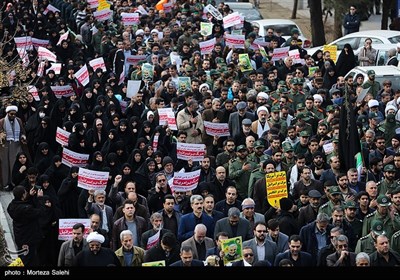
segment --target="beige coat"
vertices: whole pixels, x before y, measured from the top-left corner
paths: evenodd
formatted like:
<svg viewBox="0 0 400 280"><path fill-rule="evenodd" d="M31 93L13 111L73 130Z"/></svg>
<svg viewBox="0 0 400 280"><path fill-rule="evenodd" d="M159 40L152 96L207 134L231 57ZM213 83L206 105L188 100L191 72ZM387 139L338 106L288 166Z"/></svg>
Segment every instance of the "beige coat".
<svg viewBox="0 0 400 280"><path fill-rule="evenodd" d="M187 108L184 109L178 112L177 117L177 126L178 130L182 130L187 132L187 136L186 143L195 144L199 144L203 143L202 140L202 135L204 132L204 127L202 118L200 113L195 113L197 121L198 122L196 124L190 123L191 116L192 117ZM192 136L192 134L195 130L199 130L200 134L196 136Z"/></svg>

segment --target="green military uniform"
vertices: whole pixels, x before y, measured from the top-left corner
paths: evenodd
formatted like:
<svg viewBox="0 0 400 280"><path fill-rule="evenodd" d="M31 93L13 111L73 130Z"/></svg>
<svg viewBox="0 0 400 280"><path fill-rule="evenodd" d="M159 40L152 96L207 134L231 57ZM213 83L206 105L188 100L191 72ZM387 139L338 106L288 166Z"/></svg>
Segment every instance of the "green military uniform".
<svg viewBox="0 0 400 280"><path fill-rule="evenodd" d="M390 241L390 245L391 249L392 249L398 253L400 253L400 231L398 231L394 233Z"/></svg>
<svg viewBox="0 0 400 280"><path fill-rule="evenodd" d="M352 228L357 240L362 237L362 230L363 222L360 220L356 218L354 218L353 221L345 220L351 224ZM354 201L350 200L345 203L345 209L356 209L357 207L356 203Z"/></svg>
<svg viewBox="0 0 400 280"><path fill-rule="evenodd" d="M281 128L280 127L280 132L281 134L286 136L287 132L287 122L283 120L280 118L277 119L279 120L274 120L271 116L268 120L272 125L277 124L279 124ZM271 112L280 112L281 109L279 105L276 105L271 108Z"/></svg>
<svg viewBox="0 0 400 280"><path fill-rule="evenodd" d="M318 211L318 213L326 213L330 218L334 207L336 206L338 206L333 204L332 200L329 200L329 201L321 206L320 207ZM341 194L340 188L337 186L333 186L329 189L329 193L332 195L337 194ZM339 206L343 206L343 202L341 200Z"/></svg>
<svg viewBox="0 0 400 280"><path fill-rule="evenodd" d="M317 119L317 123L318 122L323 119L324 119L324 110L322 109L318 109L314 107L309 111L315 116L313 117Z"/></svg>
<svg viewBox="0 0 400 280"><path fill-rule="evenodd" d="M229 177L230 179L235 181L236 187L237 190L241 200L248 197L248 186L251 173L257 166L257 164L249 159L247 156L246 159L242 161L239 157L229 163ZM250 169L246 171L242 169L243 165L245 162L249 163L251 165ZM238 152L247 148L243 145L241 145L236 148Z"/></svg>
<svg viewBox="0 0 400 280"><path fill-rule="evenodd" d="M329 162L330 162L330 159L335 156L339 156L338 151L334 150L332 152L327 155L326 156L326 161ZM332 139L332 143L339 143L339 140L337 138L333 138L335 139Z"/></svg>
<svg viewBox="0 0 400 280"><path fill-rule="evenodd" d="M374 99L376 99L377 95L381 88L380 83L374 80L375 81L371 81L369 78L367 81L365 81L363 85L362 85L364 89L369 88L371 89L367 92L372 94ZM368 77L373 76L374 78L375 74L375 71L373 70L368 70L367 73Z"/></svg>
<svg viewBox="0 0 400 280"><path fill-rule="evenodd" d="M295 155L301 154L305 154L308 150L308 145L304 146L301 145L299 140L299 142L296 143L293 148ZM311 134L308 131L304 130L300 132L300 137L310 137Z"/></svg>
<svg viewBox="0 0 400 280"><path fill-rule="evenodd" d="M295 111L297 104L302 103L304 104L305 102L305 95L299 91L291 89L289 92L289 97L292 101L292 107ZM295 84L297 83L297 79L293 78L292 80L296 80L292 82Z"/></svg>
<svg viewBox="0 0 400 280"><path fill-rule="evenodd" d="M374 245L374 240L370 233L367 235L361 238L357 241L357 244L355 249L355 253L357 254L360 252L364 252L368 254L370 254L376 251L376 249Z"/></svg>
<svg viewBox="0 0 400 280"><path fill-rule="evenodd" d="M395 120L395 115L393 114L388 114L385 121L379 124L378 130L382 132L385 139L385 146L387 147L391 146L391 143L392 139L396 134L396 129L400 127L400 122Z"/></svg>
<svg viewBox="0 0 400 280"><path fill-rule="evenodd" d="M383 229L385 232L386 236L390 239L394 233L400 230L400 218L396 212L392 221L389 214L388 214L384 217L377 211L376 211L372 213L367 215L364 219L363 224L362 235L364 236L368 234L371 228L371 225L376 221L381 221L383 225ZM381 206L389 206L391 205L390 198L384 195L379 195L377 199L377 203Z"/></svg>
<svg viewBox="0 0 400 280"><path fill-rule="evenodd" d="M377 183L378 193L378 195L387 195L385 194L394 190L399 186L398 181L394 180L391 182L390 182L384 178L382 180ZM396 168L391 164L386 164L384 168L384 172L396 172Z"/></svg>
<svg viewBox="0 0 400 280"><path fill-rule="evenodd" d="M265 170L264 172L262 165L260 168L253 170L250 176L249 182L248 187L249 185L248 192L248 197L253 197L253 193L254 185L256 181L265 177Z"/></svg>
<svg viewBox="0 0 400 280"><path fill-rule="evenodd" d="M293 158L289 160L288 158L284 157L282 160L282 170L288 172L291 167L295 165L295 160L294 156ZM284 153L286 153L292 151L292 152L294 151L292 145L288 142L282 144Z"/></svg>

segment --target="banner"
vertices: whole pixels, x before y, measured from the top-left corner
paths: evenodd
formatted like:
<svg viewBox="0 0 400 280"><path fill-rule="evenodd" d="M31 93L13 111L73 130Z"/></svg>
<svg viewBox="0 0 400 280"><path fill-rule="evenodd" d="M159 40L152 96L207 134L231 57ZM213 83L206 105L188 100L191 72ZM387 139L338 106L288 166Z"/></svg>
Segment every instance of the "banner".
<svg viewBox="0 0 400 280"><path fill-rule="evenodd" d="M153 152L156 152L158 147L158 145L159 135L157 134L155 134L153 138L152 144Z"/></svg>
<svg viewBox="0 0 400 280"><path fill-rule="evenodd" d="M34 47L39 48L37 47L42 47L47 48L48 44L49 44L49 40L45 40L34 38L32 38L32 43Z"/></svg>
<svg viewBox="0 0 400 280"><path fill-rule="evenodd" d="M149 237L146 245L146 250L150 250L149 249L157 244L160 238L160 231L162 230L158 230L157 233L152 236Z"/></svg>
<svg viewBox="0 0 400 280"><path fill-rule="evenodd" d="M248 71L252 71L253 69L250 59L247 53L243 54L239 54L239 66L241 71L244 72Z"/></svg>
<svg viewBox="0 0 400 280"><path fill-rule="evenodd" d="M165 260L159 260L161 261L146 262L142 263L142 266L145 267L165 267L166 265Z"/></svg>
<svg viewBox="0 0 400 280"><path fill-rule="evenodd" d="M184 173L186 172L174 172L174 176L172 180L172 185L170 186L174 193L175 192L184 192L192 190L196 188L198 184L200 175L201 169L198 169L198 170L190 172Z"/></svg>
<svg viewBox="0 0 400 280"><path fill-rule="evenodd" d="M62 72L61 71L62 63L53 63L52 62L51 67L46 70L46 74L51 70L53 70L57 76L58 75Z"/></svg>
<svg viewBox="0 0 400 280"><path fill-rule="evenodd" d="M56 62L57 60L57 58L55 54L45 48L41 47L39 47L38 50L38 59L41 60L47 60L52 62Z"/></svg>
<svg viewBox="0 0 400 280"><path fill-rule="evenodd" d="M31 93L35 101L40 101L40 98L38 90L36 87L37 86L28 86L27 88L29 93Z"/></svg>
<svg viewBox="0 0 400 280"><path fill-rule="evenodd" d="M224 29L226 29L233 26L238 25L241 23L241 17L238 12L234 12L234 13L229 14L223 18L223 25Z"/></svg>
<svg viewBox="0 0 400 280"><path fill-rule="evenodd" d="M101 68L103 72L107 72L105 64L104 59L103 57L98 57L100 58L96 58L90 61L89 60L89 64L93 69L93 71L95 71L99 68Z"/></svg>
<svg viewBox="0 0 400 280"><path fill-rule="evenodd" d="M60 10L53 6L54 5L48 4L46 8L43 12L44 16L45 15L50 11L54 12L52 13L59 12L60 12Z"/></svg>
<svg viewBox="0 0 400 280"><path fill-rule="evenodd" d="M273 55L271 60L273 61L277 61L281 59L283 59L282 60L288 56L289 48L291 47L284 47L282 48L275 48L273 51Z"/></svg>
<svg viewBox="0 0 400 280"><path fill-rule="evenodd" d="M224 35L226 46L231 47L229 48L244 49L245 39L245 35L235 35L228 34Z"/></svg>
<svg viewBox="0 0 400 280"><path fill-rule="evenodd" d="M33 48L32 37L30 36L26 36L24 37L14 37L15 45L16 43L16 48L19 48L27 50L32 50Z"/></svg>
<svg viewBox="0 0 400 280"><path fill-rule="evenodd" d="M325 53L325 51L329 51L330 53L330 57L336 64L337 60L337 45L324 45L323 48L323 53Z"/></svg>
<svg viewBox="0 0 400 280"><path fill-rule="evenodd" d="M189 77L178 77L178 88L179 94L181 94L191 90L191 78Z"/></svg>
<svg viewBox="0 0 400 280"><path fill-rule="evenodd" d="M79 168L78 179L78 187L80 187L84 189L90 190L94 189L95 190L103 190L106 188L108 180L109 172L96 171L83 168Z"/></svg>
<svg viewBox="0 0 400 280"><path fill-rule="evenodd" d="M204 55L204 54L208 54L212 53L213 50L216 43L216 39L215 37L211 39L203 42L200 42L199 45L201 50L201 54Z"/></svg>
<svg viewBox="0 0 400 280"><path fill-rule="evenodd" d="M318 66L315 66L307 68L309 69L309 73L308 77L312 77L314 74L319 68Z"/></svg>
<svg viewBox="0 0 400 280"><path fill-rule="evenodd" d="M98 0L87 0L87 4L89 5L90 9L96 9L99 5L99 4Z"/></svg>
<svg viewBox="0 0 400 280"><path fill-rule="evenodd" d="M63 149L62 156L62 163L69 167L75 166L82 167L86 166L88 164L89 154L83 154L77 153L68 149L64 147Z"/></svg>
<svg viewBox="0 0 400 280"><path fill-rule="evenodd" d="M207 13L208 11L212 16L218 20L223 20L223 16L215 7L210 4L209 4L203 9L205 9Z"/></svg>
<svg viewBox="0 0 400 280"><path fill-rule="evenodd" d="M200 32L202 36L208 36L212 34L213 24L211 23L205 22L201 22L200 25L201 29Z"/></svg>
<svg viewBox="0 0 400 280"><path fill-rule="evenodd" d="M158 108L157 111L159 115L159 125L163 125L168 124L169 128L172 130L178 130L177 127L175 116L174 112L173 112L172 108Z"/></svg>
<svg viewBox="0 0 400 280"><path fill-rule="evenodd" d="M268 203L273 207L276 208L280 208L280 205L279 200L284 197L287 198L288 196L287 187L286 172L284 171L279 171L281 172L277 172L266 174L266 191Z"/></svg>
<svg viewBox="0 0 400 280"><path fill-rule="evenodd" d="M148 63L144 63L141 68L142 72L142 80L145 81L152 81L154 76L154 66Z"/></svg>
<svg viewBox="0 0 400 280"><path fill-rule="evenodd" d="M141 61L146 60L146 55L125 55L125 63L131 65L136 66L140 60Z"/></svg>
<svg viewBox="0 0 400 280"><path fill-rule="evenodd" d="M63 40L67 40L69 35L69 31L67 31L67 32L61 35L56 45L59 46Z"/></svg>
<svg viewBox="0 0 400 280"><path fill-rule="evenodd" d="M112 18L113 12L113 11L108 8L105 9L101 10L99 10L94 12L93 15L98 22L106 21L111 18Z"/></svg>
<svg viewBox="0 0 400 280"><path fill-rule="evenodd" d="M288 55L290 57L293 59L293 64L297 64L302 62L301 61L300 54L298 49L293 49L295 50L289 50Z"/></svg>
<svg viewBox="0 0 400 280"><path fill-rule="evenodd" d="M124 26L139 25L140 22L139 15L138 13L121 13L122 21Z"/></svg>
<svg viewBox="0 0 400 280"><path fill-rule="evenodd" d="M30 61L29 62L29 57L27 52L26 49L17 48L17 50L18 54L22 61L22 66L25 68L29 65Z"/></svg>
<svg viewBox="0 0 400 280"><path fill-rule="evenodd" d="M205 151L205 145L203 144L193 144L177 142L177 157L178 159L187 160L191 159L194 161L200 161L204 159Z"/></svg>
<svg viewBox="0 0 400 280"><path fill-rule="evenodd" d="M221 244L221 249L224 253L224 255L223 260L225 265L232 262L241 260L243 258L242 253L242 247L243 249L242 240L242 236L237 236L239 237L235 237L223 240Z"/></svg>
<svg viewBox="0 0 400 280"><path fill-rule="evenodd" d="M45 65L45 61L41 61L38 66L37 75L37 76L42 77L44 72Z"/></svg>
<svg viewBox="0 0 400 280"><path fill-rule="evenodd" d="M98 0L99 6L98 4L97 11L101 11L106 9L110 9L110 5L111 6L106 0Z"/></svg>
<svg viewBox="0 0 400 280"><path fill-rule="evenodd" d="M203 121L206 132L207 135L214 136L222 137L225 136L230 136L230 133L228 123L217 123L215 122Z"/></svg>
<svg viewBox="0 0 400 280"><path fill-rule="evenodd" d="M90 227L90 219L59 219L59 231L58 240L65 240L63 241L71 240L73 237L72 233L73 231L73 226L78 223L82 223L85 227L84 236L85 239L89 233Z"/></svg>
<svg viewBox="0 0 400 280"><path fill-rule="evenodd" d="M71 133L59 127L57 127L56 134L56 142L60 144L60 145L64 147L64 146L68 146L68 140Z"/></svg>
<svg viewBox="0 0 400 280"><path fill-rule="evenodd" d="M140 88L142 81L140 80L128 80L127 86L127 90L126 97L130 98L136 95L140 89Z"/></svg>
<svg viewBox="0 0 400 280"><path fill-rule="evenodd" d="M71 85L66 85L64 86L52 86L50 87L54 94L57 98L65 97L69 97L73 95L74 95L74 91Z"/></svg>
<svg viewBox="0 0 400 280"><path fill-rule="evenodd" d="M89 73L86 64L82 67L82 68L78 70L75 74L76 79L84 86L86 86L89 82Z"/></svg>

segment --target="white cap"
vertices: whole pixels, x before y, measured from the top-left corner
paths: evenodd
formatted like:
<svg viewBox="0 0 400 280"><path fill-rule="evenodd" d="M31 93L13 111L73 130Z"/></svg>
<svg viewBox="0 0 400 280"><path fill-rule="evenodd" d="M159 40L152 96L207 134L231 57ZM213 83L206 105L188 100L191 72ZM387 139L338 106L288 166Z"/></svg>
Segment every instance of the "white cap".
<svg viewBox="0 0 400 280"><path fill-rule="evenodd" d="M319 101L323 102L323 99L321 95L319 94L314 94L313 96L314 100L318 99Z"/></svg>
<svg viewBox="0 0 400 280"><path fill-rule="evenodd" d="M202 87L206 87L208 91L210 89L208 84L206 83L204 83L199 86L199 91L200 91L204 88Z"/></svg>
<svg viewBox="0 0 400 280"><path fill-rule="evenodd" d="M387 112L390 110L395 110L393 111L397 112L397 108L393 105L387 105L385 109L385 116L387 116Z"/></svg>
<svg viewBox="0 0 400 280"><path fill-rule="evenodd" d="M91 232L87 237L86 239L89 244L90 242L94 241L98 242L102 244L105 240L105 237L102 235L96 232Z"/></svg>
<svg viewBox="0 0 400 280"><path fill-rule="evenodd" d="M262 106L260 106L257 110L257 114L261 111L266 111L268 115L269 112L267 108L268 107Z"/></svg>
<svg viewBox="0 0 400 280"><path fill-rule="evenodd" d="M269 99L269 98L268 94L264 92L261 92L257 94L257 97L261 97L267 100Z"/></svg>
<svg viewBox="0 0 400 280"><path fill-rule="evenodd" d="M11 112L9 111L14 111L18 112L18 107L14 105L9 105L11 106L7 106L6 109L6 113Z"/></svg>
<svg viewBox="0 0 400 280"><path fill-rule="evenodd" d="M140 34L144 34L145 33L143 29L138 29L135 33L136 36Z"/></svg>
<svg viewBox="0 0 400 280"><path fill-rule="evenodd" d="M368 101L368 107L371 108L375 106L379 106L379 102L376 100L372 99Z"/></svg>

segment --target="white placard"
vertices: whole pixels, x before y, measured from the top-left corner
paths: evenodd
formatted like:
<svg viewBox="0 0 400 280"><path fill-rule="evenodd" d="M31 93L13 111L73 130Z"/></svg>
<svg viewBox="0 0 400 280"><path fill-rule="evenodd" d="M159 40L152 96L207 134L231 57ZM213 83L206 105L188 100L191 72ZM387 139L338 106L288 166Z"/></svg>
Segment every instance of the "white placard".
<svg viewBox="0 0 400 280"><path fill-rule="evenodd" d="M82 68L78 70L75 74L76 79L84 86L86 86L89 82L89 73L86 64L82 67Z"/></svg>
<svg viewBox="0 0 400 280"><path fill-rule="evenodd" d="M68 140L71 133L59 127L57 127L56 134L56 142L60 144L60 145L64 147L64 146L68 146Z"/></svg>
<svg viewBox="0 0 400 280"><path fill-rule="evenodd" d="M141 84L141 80L128 80L127 89L126 97L130 98L134 96L139 92Z"/></svg>
<svg viewBox="0 0 400 280"><path fill-rule="evenodd" d="M71 240L73 237L72 233L73 231L73 226L78 223L82 223L85 227L84 236L85 239L89 233L90 227L90 219L59 219L59 231L58 240L65 240L63 241Z"/></svg>
<svg viewBox="0 0 400 280"><path fill-rule="evenodd" d="M104 72L108 71L106 69L105 63L103 57L98 57L100 58L96 58L90 61L89 60L89 64L93 69L93 71L95 71L99 68L101 68L103 72Z"/></svg>
<svg viewBox="0 0 400 280"><path fill-rule="evenodd" d="M75 166L82 167L86 166L88 162L89 158L89 154L83 154L77 153L68 149L64 147L63 149L62 156L62 163L69 167Z"/></svg>
<svg viewBox="0 0 400 280"><path fill-rule="evenodd" d="M221 137L226 136L230 136L229 126L228 123L217 123L215 122L203 121L207 136L208 135L213 136L217 136Z"/></svg>
<svg viewBox="0 0 400 280"><path fill-rule="evenodd" d="M195 171L184 173L186 172L180 173L182 172L174 172L174 176L172 182L171 189L175 192L184 192L192 190L196 188L197 187L200 175L201 169Z"/></svg>
<svg viewBox="0 0 400 280"><path fill-rule="evenodd" d="M78 187L89 190L103 190L106 188L108 180L109 172L96 171L83 168L79 168L78 179Z"/></svg>
<svg viewBox="0 0 400 280"><path fill-rule="evenodd" d="M177 158L179 159L196 161L200 161L204 159L205 151L205 145L203 144L193 144L177 142Z"/></svg>

